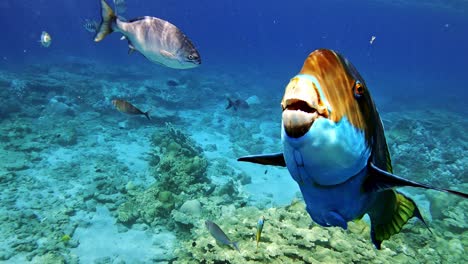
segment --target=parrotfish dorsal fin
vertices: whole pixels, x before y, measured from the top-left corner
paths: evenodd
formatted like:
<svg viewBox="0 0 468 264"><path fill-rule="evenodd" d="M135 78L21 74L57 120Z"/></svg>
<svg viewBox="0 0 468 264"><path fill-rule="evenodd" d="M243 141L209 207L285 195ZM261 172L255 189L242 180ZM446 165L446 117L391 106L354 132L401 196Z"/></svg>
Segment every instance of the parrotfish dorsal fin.
<svg viewBox="0 0 468 264"><path fill-rule="evenodd" d="M413 217L419 218L430 231L414 201L400 193L393 190L387 190L380 193L374 205L370 210L369 214L371 221L371 238L373 243L377 249L381 249L381 243L385 240L389 239L392 235L399 233L405 224Z"/></svg>
<svg viewBox="0 0 468 264"><path fill-rule="evenodd" d="M286 163L284 158L283 153L274 153L274 154L254 155L241 157L236 160L241 161L242 161L260 164L265 165L270 165L286 167Z"/></svg>
<svg viewBox="0 0 468 264"><path fill-rule="evenodd" d="M416 187L441 191L457 195L464 198L468 198L468 194L461 192L453 190L435 187L409 180L403 178L383 170L374 165L372 162L369 162L368 168L370 176L365 180L363 187L365 191L379 191L389 189L396 187L401 187L405 186Z"/></svg>

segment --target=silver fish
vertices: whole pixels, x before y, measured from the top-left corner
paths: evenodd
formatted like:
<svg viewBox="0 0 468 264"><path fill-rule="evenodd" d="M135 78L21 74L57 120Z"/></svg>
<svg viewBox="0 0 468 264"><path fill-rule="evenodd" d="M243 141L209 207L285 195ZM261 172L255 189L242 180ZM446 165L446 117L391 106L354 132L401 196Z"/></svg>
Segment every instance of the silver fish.
<svg viewBox="0 0 468 264"><path fill-rule="evenodd" d="M51 44L52 39L49 33L48 33L44 31L43 30L39 41L43 47L47 47L46 48L50 46Z"/></svg>
<svg viewBox="0 0 468 264"><path fill-rule="evenodd" d="M232 242L218 225L212 221L206 220L205 223L205 225L209 231L212 236L220 243L226 245L232 245L236 250L240 252L237 242Z"/></svg>
<svg viewBox="0 0 468 264"><path fill-rule="evenodd" d="M190 40L174 25L164 20L154 17L145 16L127 21L120 19L105 1L101 0L101 14L102 20L97 31L94 41L98 42L104 39L105 36L115 31L123 34L128 41L129 53L135 50L139 52L149 60L155 63L161 64L170 68L179 69L183 69L194 68L201 64L201 59L198 52Z"/></svg>

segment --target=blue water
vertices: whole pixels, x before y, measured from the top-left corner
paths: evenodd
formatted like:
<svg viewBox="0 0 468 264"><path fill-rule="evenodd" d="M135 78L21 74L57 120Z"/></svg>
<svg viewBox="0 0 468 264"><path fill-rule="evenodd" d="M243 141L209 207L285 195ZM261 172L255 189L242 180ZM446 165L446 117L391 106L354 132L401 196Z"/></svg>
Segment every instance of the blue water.
<svg viewBox="0 0 468 264"><path fill-rule="evenodd" d="M364 227L350 223L350 231L314 229L305 210L294 212L284 206L301 197L298 187L285 169L238 163L235 158L243 155L280 151L281 99L289 79L298 73L309 53L320 48L335 50L351 61L366 81L383 119L395 171L401 175L425 183L467 192L468 175L466 165L468 161L466 88L468 81L468 3L464 1L305 0L285 1L222 0L177 1L127 0L125 18L153 16L172 22L189 37L201 55L202 66L187 70L171 69L152 63L139 54L127 55L127 41L120 41L121 34L113 33L97 44L83 26L86 19L100 19L99 0L74 1L70 0L1 0L0 5L0 131L0 189L0 263L60 263L61 258L68 263L172 263L200 263L205 256L207 263L274 263L359 262L402 262L465 263L468 235L466 212L468 205L461 199L431 191L403 190L416 201L435 234L414 220L400 234L383 243L383 251L375 251ZM161 208L167 194L157 190L148 198L137 199L159 182L163 182L158 162L171 154L165 149L178 149L185 141L165 135L166 121L192 139L196 152L208 163L205 174L210 184L201 189L207 194L191 194L189 190L165 188L175 196L172 206ZM237 235L242 254L216 244L202 224L205 218L219 221L231 237ZM154 117L149 123L144 117L122 115L110 104L114 98L125 98ZM256 214L266 215L265 252L254 251ZM146 211L129 223L122 220L122 207L145 208L152 213L153 200L158 211L152 219ZM250 110L225 110L229 97L244 99L256 97L259 103L251 105ZM194 216L180 215L182 202L199 199L204 212ZM45 49L38 41L43 30L52 36L52 45ZM317 233L296 239L304 230ZM167 80L176 80L180 85L171 88ZM234 211L252 205L252 211ZM355 247L340 247L342 240Z"/></svg>
<svg viewBox="0 0 468 264"><path fill-rule="evenodd" d="M460 84L467 83L466 67L468 39L467 6L455 1L447 3L448 7L412 4L393 5L384 1L296 1L287 5L279 1L258 1L254 4L250 1L200 1L193 3L182 1L128 1L126 17L131 18L147 15L156 16L170 21L183 30L195 43L202 55L204 70L230 71L247 65L265 71L265 79L270 79L269 73L274 72L279 80L285 80L299 69L305 56L316 48L325 47L339 51L352 61L362 73L376 93L393 94L411 93L426 94L427 90L442 91L443 95L461 93ZM92 36L81 27L85 18L99 18L99 1L6 1L1 3L2 40L0 44L3 68L14 65L21 67L23 63L39 59L48 61L54 59L59 60L62 55L76 55L125 65L138 63L143 67L152 67L142 59L126 56L126 45L117 41L120 36L116 34L98 44L92 42ZM42 49L36 42L44 29L54 37L52 49ZM369 44L370 36L377 36L374 45ZM418 85L415 89L408 89L407 85ZM379 81L382 76L386 82Z"/></svg>

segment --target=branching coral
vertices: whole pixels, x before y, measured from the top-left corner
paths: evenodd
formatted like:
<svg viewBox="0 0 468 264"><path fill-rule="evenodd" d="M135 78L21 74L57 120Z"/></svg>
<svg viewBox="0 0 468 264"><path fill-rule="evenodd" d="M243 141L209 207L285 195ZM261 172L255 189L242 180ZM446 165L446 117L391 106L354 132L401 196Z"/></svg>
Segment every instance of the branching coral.
<svg viewBox="0 0 468 264"><path fill-rule="evenodd" d="M208 165L201 148L196 145L187 135L176 129L172 125L167 124L166 128L155 133L152 138L153 148L153 152L150 156L150 164L154 166L152 172L157 181L145 191L140 193L133 193L128 197L128 201L120 206L118 210L118 218L119 222L130 225L139 220L150 225L159 223L174 224L173 220L170 216L173 209L182 205L185 201L203 196L211 187L206 171Z"/></svg>

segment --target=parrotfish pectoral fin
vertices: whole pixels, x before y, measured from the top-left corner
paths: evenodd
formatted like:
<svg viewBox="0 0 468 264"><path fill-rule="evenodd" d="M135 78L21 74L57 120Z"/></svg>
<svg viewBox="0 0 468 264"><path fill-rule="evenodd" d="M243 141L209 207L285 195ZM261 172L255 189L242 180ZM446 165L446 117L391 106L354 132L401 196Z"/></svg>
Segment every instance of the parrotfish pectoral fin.
<svg viewBox="0 0 468 264"><path fill-rule="evenodd" d="M368 167L370 176L368 178L364 183L364 190L369 191L378 191L390 189L396 187L408 186L412 187L416 187L441 191L453 194L460 196L464 198L468 198L468 194L462 192L431 186L413 181L400 177L388 172L381 169L376 166L371 162Z"/></svg>
<svg viewBox="0 0 468 264"><path fill-rule="evenodd" d="M236 242L232 242L233 247L239 252L240 252L238 245L238 243Z"/></svg>
<svg viewBox="0 0 468 264"><path fill-rule="evenodd" d="M149 114L150 111L147 111L143 113L149 121L150 119L151 121Z"/></svg>
<svg viewBox="0 0 468 264"><path fill-rule="evenodd" d="M270 165L286 167L286 163L284 158L283 153L273 153L275 154L256 155L246 156L238 158L237 160L240 161L255 163L265 165Z"/></svg>
<svg viewBox="0 0 468 264"><path fill-rule="evenodd" d="M385 240L389 239L392 235L399 233L405 224L413 217L419 218L430 231L414 201L400 193L393 190L387 190L380 193L373 207L370 209L369 214L371 221L371 238L373 243L377 249L381 249L381 243Z"/></svg>

